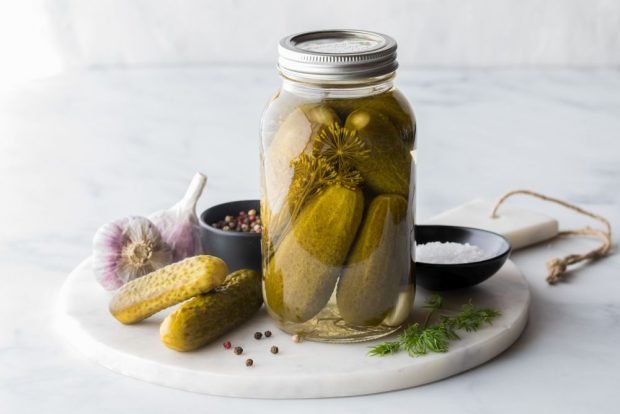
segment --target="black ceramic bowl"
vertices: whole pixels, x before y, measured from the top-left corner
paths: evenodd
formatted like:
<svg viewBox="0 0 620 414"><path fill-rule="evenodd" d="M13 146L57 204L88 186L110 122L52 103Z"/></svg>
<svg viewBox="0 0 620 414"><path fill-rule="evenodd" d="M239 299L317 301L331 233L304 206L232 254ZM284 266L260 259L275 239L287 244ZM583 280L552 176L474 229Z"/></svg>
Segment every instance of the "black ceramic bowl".
<svg viewBox="0 0 620 414"><path fill-rule="evenodd" d="M237 216L240 211L248 211L254 208L260 215L260 200L241 200L220 204L209 208L200 215L201 237L204 250L207 254L219 257L227 263L230 272L241 269L251 269L261 272L261 233L226 231L212 227L211 223L218 222L228 215Z"/></svg>
<svg viewBox="0 0 620 414"><path fill-rule="evenodd" d="M503 236L489 231L474 228L455 226L429 225L417 225L415 232L416 244L423 244L431 242L452 242L464 244L468 243L476 246L493 256L489 259L476 262L457 264L435 264L416 261L416 284L430 290L438 291L459 289L479 284L493 275L503 266L511 252L511 245Z"/></svg>

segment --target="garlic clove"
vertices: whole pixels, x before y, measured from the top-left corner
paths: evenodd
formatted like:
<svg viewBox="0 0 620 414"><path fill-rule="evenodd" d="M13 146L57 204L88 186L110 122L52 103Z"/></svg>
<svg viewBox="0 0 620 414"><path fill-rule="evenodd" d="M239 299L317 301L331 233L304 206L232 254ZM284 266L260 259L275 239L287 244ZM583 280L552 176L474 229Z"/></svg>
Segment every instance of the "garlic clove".
<svg viewBox="0 0 620 414"><path fill-rule="evenodd" d="M114 290L126 283L173 262L173 254L171 248L164 242L158 229L149 219L142 217L128 217L105 224L96 232L93 242L93 271L98 282L107 290Z"/></svg>
<svg viewBox="0 0 620 414"><path fill-rule="evenodd" d="M207 177L199 172L194 175L183 198L169 209L160 211L151 215L150 219L161 233L162 238L172 249L174 261L178 261L188 257L198 255L203 253L200 235L200 228L195 210L197 202L203 191L207 181Z"/></svg>

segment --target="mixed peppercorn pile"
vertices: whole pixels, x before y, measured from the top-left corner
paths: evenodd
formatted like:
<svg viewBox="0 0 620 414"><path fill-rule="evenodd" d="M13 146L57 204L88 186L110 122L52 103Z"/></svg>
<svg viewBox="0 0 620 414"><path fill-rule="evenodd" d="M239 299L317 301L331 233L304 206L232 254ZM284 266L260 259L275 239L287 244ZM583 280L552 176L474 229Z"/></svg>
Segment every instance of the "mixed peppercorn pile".
<svg viewBox="0 0 620 414"><path fill-rule="evenodd" d="M262 233L262 224L260 216L255 209L252 209L247 212L241 210L237 216L228 215L222 220L211 224L212 227L226 231L246 232L255 233Z"/></svg>

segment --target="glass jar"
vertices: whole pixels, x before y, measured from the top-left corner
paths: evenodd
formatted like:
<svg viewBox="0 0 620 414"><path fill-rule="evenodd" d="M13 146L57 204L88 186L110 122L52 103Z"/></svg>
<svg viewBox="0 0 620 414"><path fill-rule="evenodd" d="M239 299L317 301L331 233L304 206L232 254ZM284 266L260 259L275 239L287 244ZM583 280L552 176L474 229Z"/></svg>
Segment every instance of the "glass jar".
<svg viewBox="0 0 620 414"><path fill-rule="evenodd" d="M261 215L263 219L262 251L263 285L266 308L284 331L301 335L307 339L328 342L354 342L373 339L395 332L410 314L415 290L412 247L414 221L415 182L413 153L416 131L414 115L406 100L393 84L396 67L396 42L388 36L364 31L337 30L303 33L283 38L279 46L279 68L283 84L268 104L261 121Z"/></svg>

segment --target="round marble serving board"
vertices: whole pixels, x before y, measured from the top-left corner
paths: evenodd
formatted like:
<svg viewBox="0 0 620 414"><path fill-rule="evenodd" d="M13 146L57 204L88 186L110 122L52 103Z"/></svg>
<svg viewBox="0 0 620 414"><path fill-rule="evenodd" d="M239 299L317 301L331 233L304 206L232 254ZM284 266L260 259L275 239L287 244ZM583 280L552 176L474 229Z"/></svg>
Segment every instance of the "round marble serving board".
<svg viewBox="0 0 620 414"><path fill-rule="evenodd" d="M412 387L442 379L470 369L495 357L515 342L525 327L530 297L528 284L514 263L508 261L496 275L479 286L459 291L443 293L445 309L456 309L471 299L474 306L499 308L503 314L493 324L473 333L459 333L462 339L451 343L449 352L412 358L403 352L382 358L367 356L368 347L378 341L354 344L330 344L310 342L293 343L289 335L278 330L263 308L253 319L215 343L190 353L180 353L167 349L159 340L159 326L167 311L133 326L123 326L108 313L108 303L112 295L97 284L92 274L90 260L86 259L70 274L63 286L57 308L55 324L60 335L89 359L119 373L149 382L189 391L225 396L264 398L318 398L370 394ZM419 288L415 299L414 320L423 319L423 312L420 308L428 292ZM243 347L244 353L239 356L221 346L224 339ZM254 339L253 332L271 330L272 338ZM254 366L249 368L244 365L247 358L253 358ZM269 352L272 345L278 346L280 352L275 355Z"/></svg>

